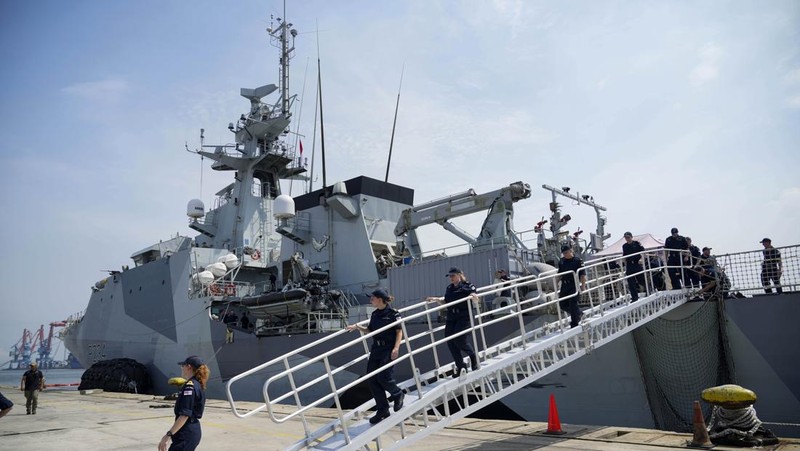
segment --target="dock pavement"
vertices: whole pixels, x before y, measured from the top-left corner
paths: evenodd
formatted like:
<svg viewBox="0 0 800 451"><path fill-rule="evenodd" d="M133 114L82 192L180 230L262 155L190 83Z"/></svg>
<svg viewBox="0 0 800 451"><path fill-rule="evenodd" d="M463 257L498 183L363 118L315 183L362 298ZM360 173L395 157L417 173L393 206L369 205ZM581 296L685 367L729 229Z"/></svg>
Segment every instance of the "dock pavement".
<svg viewBox="0 0 800 451"><path fill-rule="evenodd" d="M24 394L16 387L0 387L3 394L15 403L13 410L0 420L0 450L59 450L155 450L162 436L172 424L174 402L149 395L110 393L95 390L85 394L72 390L46 390L40 393L37 415L26 415ZM637 428L580 426L562 423L562 428L567 434L559 436L542 435L547 428L547 423L499 420L484 420L466 418L408 447L414 450L446 451L465 450L501 451L532 450L588 450L605 451L685 449L692 435ZM280 424L272 422L266 414L261 413L245 419L239 419L232 414L228 402L221 400L208 400L202 422L203 435L199 450L281 450L304 437L302 423L297 419ZM314 409L307 417L311 426L316 428L336 417L333 409ZM783 439L778 446L760 448L765 450L800 451L800 439ZM259 403L242 403L243 408L255 408ZM715 450L742 449L717 446Z"/></svg>

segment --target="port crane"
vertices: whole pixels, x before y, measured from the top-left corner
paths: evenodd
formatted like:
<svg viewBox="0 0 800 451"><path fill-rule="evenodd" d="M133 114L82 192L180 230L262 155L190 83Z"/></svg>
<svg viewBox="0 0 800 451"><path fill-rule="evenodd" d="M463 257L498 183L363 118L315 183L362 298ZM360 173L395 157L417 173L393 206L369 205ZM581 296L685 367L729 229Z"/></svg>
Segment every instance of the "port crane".
<svg viewBox="0 0 800 451"><path fill-rule="evenodd" d="M37 330L24 329L22 336L15 345L11 347L9 354L11 358L8 363L8 369L23 369L29 366L32 361L36 361L40 368L51 368L58 365L52 356L53 350L53 340L55 336L55 330L66 325L66 321L54 321L49 324L49 332L45 337L45 326L41 325ZM33 356L35 352L38 356Z"/></svg>

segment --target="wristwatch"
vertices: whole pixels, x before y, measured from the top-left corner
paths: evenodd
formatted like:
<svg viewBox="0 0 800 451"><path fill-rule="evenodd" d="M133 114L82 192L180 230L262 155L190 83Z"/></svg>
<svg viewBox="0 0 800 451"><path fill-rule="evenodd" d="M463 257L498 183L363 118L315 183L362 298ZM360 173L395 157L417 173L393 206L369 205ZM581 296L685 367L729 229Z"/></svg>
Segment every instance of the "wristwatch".
<svg viewBox="0 0 800 451"><path fill-rule="evenodd" d="M168 437L172 438L173 437L173 433L170 431L168 431L165 435Z"/></svg>

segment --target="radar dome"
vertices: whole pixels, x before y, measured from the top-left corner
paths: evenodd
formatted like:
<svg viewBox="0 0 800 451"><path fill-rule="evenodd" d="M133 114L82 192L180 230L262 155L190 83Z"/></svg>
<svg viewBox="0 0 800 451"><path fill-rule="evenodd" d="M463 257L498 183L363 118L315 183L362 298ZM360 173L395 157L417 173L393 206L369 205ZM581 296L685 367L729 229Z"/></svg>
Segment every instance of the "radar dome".
<svg viewBox="0 0 800 451"><path fill-rule="evenodd" d="M202 201L198 199L193 199L188 202L187 207L187 217L198 219L203 217L205 213L204 212L204 205Z"/></svg>
<svg viewBox="0 0 800 451"><path fill-rule="evenodd" d="M291 218L295 216L295 206L293 198L290 195L282 194L274 199L273 205L274 217L278 219L284 219Z"/></svg>

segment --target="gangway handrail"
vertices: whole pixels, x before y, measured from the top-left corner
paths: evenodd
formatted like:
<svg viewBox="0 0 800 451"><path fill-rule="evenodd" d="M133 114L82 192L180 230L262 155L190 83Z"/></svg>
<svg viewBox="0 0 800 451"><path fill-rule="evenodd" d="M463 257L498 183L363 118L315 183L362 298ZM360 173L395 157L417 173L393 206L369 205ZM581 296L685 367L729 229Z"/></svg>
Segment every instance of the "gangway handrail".
<svg viewBox="0 0 800 451"><path fill-rule="evenodd" d="M264 405L245 413L240 413L235 405L230 388L235 382L269 367L285 362L295 355L301 354L314 347L335 339L348 331L343 329L314 342L310 343L255 367L231 378L226 384L226 394L234 414L238 417L243 418L253 415L268 406ZM375 331L364 334L357 340L365 343L369 339L385 330L395 327L399 323L403 323L420 317L430 312L436 312L446 309L448 305L440 305L432 309L427 308L429 304L425 301L399 309L400 314L423 307L425 311L408 317L404 317L399 321L387 325ZM495 293L536 279L536 276L526 276L514 280L514 286L506 286L509 282L499 283L492 285L499 288L489 291L483 291L479 296ZM349 343L332 349L316 356L315 360L319 360L338 352L343 348L354 345ZM314 361L308 360L293 368L303 368L310 365ZM464 302L470 298L466 297L455 302L457 303ZM380 367L380 372L387 367ZM485 290L492 286L480 288ZM548 277L555 277L554 273ZM443 329L443 325L436 329ZM362 355L362 359L367 357ZM362 323L368 320L358 322Z"/></svg>
<svg viewBox="0 0 800 451"><path fill-rule="evenodd" d="M403 317L399 321L387 325L380 329L362 335L358 340L338 346L301 363L291 369L287 369L269 378L265 384L264 389L265 399L269 399L267 391L268 387L271 383L296 371L307 367L360 342L364 343L365 355L347 365L328 372L329 377L335 375L361 360L367 358L368 347L367 340L399 324L412 321L427 316L430 323L429 315L447 309L448 305L440 305L431 309L425 301L399 309L401 314L413 310L424 308L422 312ZM231 378L226 385L226 394L231 406L234 415L241 418L248 417L267 408L273 421L282 422L295 416L297 412L288 415L282 419L275 418L271 408L271 404L286 400L290 395L288 393L249 412L242 413L237 409L231 393L231 385L237 381L271 366L283 363L286 367L292 357L336 338L347 331L341 330L295 350L285 355L271 360ZM559 274L554 269L539 276L531 275L522 277L508 281L504 281L484 287L479 288L477 295L481 297L498 293L505 290L519 288L535 282L541 294L541 286L558 278ZM521 316L539 309L544 309L560 300L564 300L581 295L579 290L576 293L562 299L553 299L540 305L535 305L528 309L516 311L522 321ZM379 368L365 376L358 378L355 383L345 385L349 388L377 373L410 358L405 355ZM419 349L415 353L425 351L448 341L470 333L475 333L475 327L438 341L429 346ZM412 341L424 335L432 336L435 332L442 330L445 326L439 326L433 330L410 337L404 334L404 342ZM293 386L293 393L324 380L325 374L299 387ZM300 408L304 412L335 396L330 395L311 403L314 405L307 408ZM448 306L467 302L468 308L473 309L469 297L465 297ZM591 263L585 266L586 270L593 267L606 264L606 261ZM576 272L569 272L577 288L579 280ZM485 322L483 327L500 322L502 318L491 321ZM478 318L486 317L487 313L477 314ZM595 289L604 286L599 284ZM471 319L476 316L470 315Z"/></svg>
<svg viewBox="0 0 800 451"><path fill-rule="evenodd" d="M624 274L619 270L609 271L608 263L624 261L632 255L611 257L590 262L584 266L587 276L587 290L570 295L588 298L589 308L583 312L590 318L573 330L568 327L569 319L562 316L558 296L543 289L549 285L554 286L558 277L571 277L577 289L579 281L576 273L558 274L554 271L536 276L527 276L479 288L476 295L481 299L511 289L518 302L502 308L470 315L472 327L451 336L437 339L434 335L445 327L433 327L432 316L454 304L431 306L424 301L400 309L402 319L294 365L291 358L318 345L325 345L329 340L340 339L343 329L281 357L276 358L232 378L225 386L234 416L246 417L268 408L272 420L280 423L299 416L306 432L305 447L328 432L339 430L350 447L367 440L366 436L354 440L345 421L361 417L375 402L368 401L350 412L343 412L339 398L344 392L387 368L407 361L411 364L413 378L400 383L416 400L455 396L441 393L444 389L422 390L431 386L429 381L453 369L453 363L440 365L436 347L460 336L470 334L479 360L492 368L507 367L518 358L526 359L545 348L541 340L556 337L574 352L589 352L592 346L598 346L615 338L614 333L635 327L686 301L694 293L688 289L667 291L655 294L651 275L664 270L679 269L682 274L694 270L695 261L690 258L688 264L666 265L651 266L646 256L654 254L651 249L633 255L643 255L642 270L632 274ZM399 324L403 331L405 352L397 359L360 377L339 381L336 376L369 357L368 339ZM245 413L238 411L231 395L231 384L275 364L285 368L273 375L264 383L265 404ZM333 400L339 415L327 431L310 432L305 416L307 410ZM507 341L486 345L486 328L517 317L520 329ZM558 320L530 330L523 319L524 315L549 309L555 304ZM626 279L645 275L646 297L632 305ZM365 352L345 364L332 367L330 360L332 356L353 346L363 346ZM313 401L301 402L301 392L327 380L331 389ZM414 359L419 353L432 351L437 368L421 372ZM294 375L315 364L325 368L319 376L302 376L311 380L297 384ZM279 418L272 409L274 404L286 401L294 395L295 409ZM288 379L289 391L270 397L269 387L281 379ZM422 319L427 320L428 329L410 336L406 325ZM519 289L524 287L537 288L539 295L531 299L520 299ZM490 377L487 366L467 375L468 380ZM392 427L398 420L393 417L384 425L366 435L380 434L384 427ZM459 300L472 310L474 306L469 296ZM527 364L519 369L524 372L531 366ZM491 316L499 313L509 313L498 317ZM718 285L717 292L723 292Z"/></svg>

